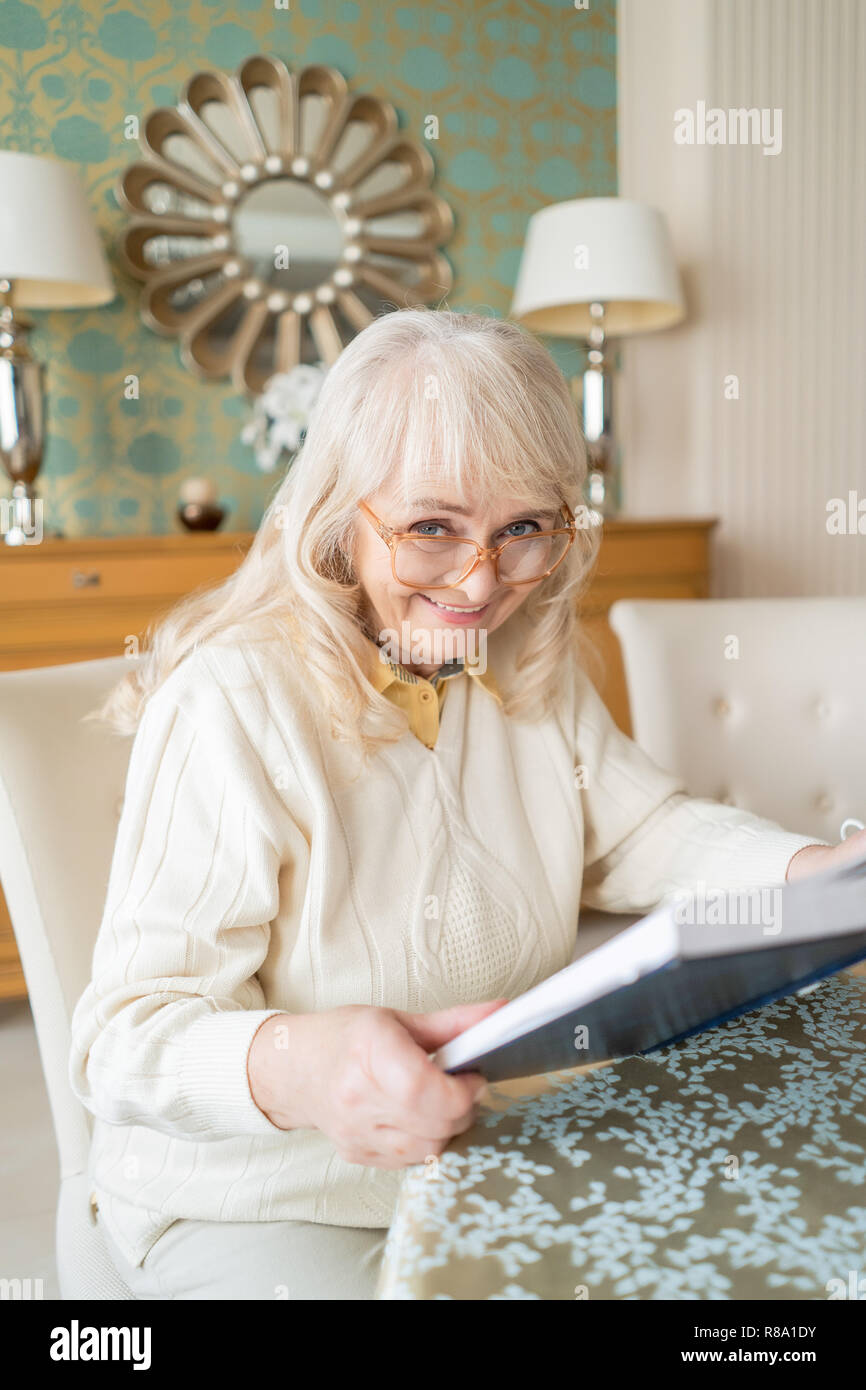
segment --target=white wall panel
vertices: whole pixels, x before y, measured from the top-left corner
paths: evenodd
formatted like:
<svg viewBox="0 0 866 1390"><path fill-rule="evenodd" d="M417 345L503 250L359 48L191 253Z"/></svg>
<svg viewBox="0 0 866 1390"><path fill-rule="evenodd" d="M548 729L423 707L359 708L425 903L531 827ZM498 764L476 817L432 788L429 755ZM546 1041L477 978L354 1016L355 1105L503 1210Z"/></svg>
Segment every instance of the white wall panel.
<svg viewBox="0 0 866 1390"><path fill-rule="evenodd" d="M690 308L688 323L669 333L629 340L623 353L626 371L620 420L624 450L626 510L633 514L710 513L720 515L716 592L727 595L853 593L866 591L866 534L828 535L826 501L853 492L866 503L866 109L866 0L619 0L620 193L653 202L667 212L681 260ZM782 108L782 150L774 156L747 145L678 146L673 139L674 111L701 101L718 108ZM739 400L725 400L725 376L739 377Z"/></svg>

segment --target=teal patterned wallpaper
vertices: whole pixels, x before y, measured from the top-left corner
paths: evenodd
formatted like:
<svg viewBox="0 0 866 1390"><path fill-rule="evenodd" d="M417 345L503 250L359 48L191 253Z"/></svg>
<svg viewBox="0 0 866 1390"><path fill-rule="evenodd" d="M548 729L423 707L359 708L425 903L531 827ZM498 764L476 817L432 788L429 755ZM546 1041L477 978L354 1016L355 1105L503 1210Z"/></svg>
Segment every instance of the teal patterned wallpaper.
<svg viewBox="0 0 866 1390"><path fill-rule="evenodd" d="M47 365L50 434L38 485L45 500L45 524L71 536L163 533L179 529L174 514L180 482L193 474L209 475L230 511L226 529L255 528L278 479L258 470L251 449L238 438L250 407L229 383L198 380L182 365L175 342L146 330L138 315L138 285L120 270L114 248L124 220L113 193L119 174L138 154L138 144L124 137L124 119L176 101L181 84L191 72L208 66L231 69L253 52L274 53L294 68L317 60L337 67L354 87L390 99L404 128L423 140L425 117L439 116L439 139L428 143L437 169L434 186L454 208L457 231L444 249L456 276L448 307L507 315L527 219L537 208L560 199L616 193L615 0L591 0L583 10L572 0L440 0L434 5L384 0L152 0L0 0L0 147L52 155L75 163L86 186L117 283L118 296L107 308L83 311L33 312L32 350ZM564 371L572 374L581 363L576 345L549 344ZM140 378L140 399L124 400L124 378L131 372Z"/></svg>

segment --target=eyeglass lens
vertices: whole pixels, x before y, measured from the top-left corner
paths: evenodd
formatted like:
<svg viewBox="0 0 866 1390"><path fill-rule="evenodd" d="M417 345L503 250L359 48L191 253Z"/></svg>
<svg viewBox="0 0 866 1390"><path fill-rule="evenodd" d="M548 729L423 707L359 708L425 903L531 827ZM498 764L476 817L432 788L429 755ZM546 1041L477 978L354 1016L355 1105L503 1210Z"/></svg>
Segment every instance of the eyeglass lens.
<svg viewBox="0 0 866 1390"><path fill-rule="evenodd" d="M474 546L462 540L445 541L431 538L406 538L398 542L395 553L395 572L400 582L421 587L453 584L459 581L476 557L477 552ZM499 556L499 576L502 583L529 582L544 575L558 563L568 547L568 535L540 536L529 535L508 543Z"/></svg>

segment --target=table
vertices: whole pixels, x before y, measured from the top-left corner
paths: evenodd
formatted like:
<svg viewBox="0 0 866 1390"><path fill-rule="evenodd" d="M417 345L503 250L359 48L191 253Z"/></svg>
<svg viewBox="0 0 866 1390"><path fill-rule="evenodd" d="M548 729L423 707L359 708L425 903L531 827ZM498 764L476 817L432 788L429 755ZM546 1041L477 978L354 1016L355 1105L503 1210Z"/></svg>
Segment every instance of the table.
<svg viewBox="0 0 866 1390"><path fill-rule="evenodd" d="M866 1296L866 977L845 970L799 995L793 995L655 1053L489 1087L477 1124L438 1158L406 1170L380 1273L378 1299L565 1300L809 1300Z"/></svg>

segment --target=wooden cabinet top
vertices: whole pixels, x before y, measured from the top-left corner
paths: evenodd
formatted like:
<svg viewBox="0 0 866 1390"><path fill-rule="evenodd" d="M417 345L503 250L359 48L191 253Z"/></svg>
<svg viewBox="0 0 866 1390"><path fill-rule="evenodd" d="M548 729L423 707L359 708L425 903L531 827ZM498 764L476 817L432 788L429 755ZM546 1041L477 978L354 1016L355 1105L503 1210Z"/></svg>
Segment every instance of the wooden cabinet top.
<svg viewBox="0 0 866 1390"><path fill-rule="evenodd" d="M40 543L17 546L0 545L0 563L36 562L40 557L55 559L75 559L100 554L115 555L148 553L174 555L196 551L202 553L219 553L239 547L246 550L253 538L254 532L218 532L195 533L182 532L163 535L143 535L108 537L46 537Z"/></svg>
<svg viewBox="0 0 866 1390"><path fill-rule="evenodd" d="M13 547L0 543L0 564L37 563L39 558L72 559L100 554L115 555L148 553L174 555L193 551L215 553L249 548L255 533L250 531L224 532L217 531L196 533L180 532L163 535L147 535L46 538L38 544ZM631 518L623 516L604 522L604 536L623 537L669 531L710 532L717 524L717 518L708 517L664 518Z"/></svg>

